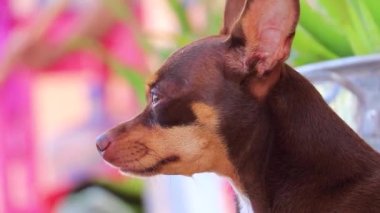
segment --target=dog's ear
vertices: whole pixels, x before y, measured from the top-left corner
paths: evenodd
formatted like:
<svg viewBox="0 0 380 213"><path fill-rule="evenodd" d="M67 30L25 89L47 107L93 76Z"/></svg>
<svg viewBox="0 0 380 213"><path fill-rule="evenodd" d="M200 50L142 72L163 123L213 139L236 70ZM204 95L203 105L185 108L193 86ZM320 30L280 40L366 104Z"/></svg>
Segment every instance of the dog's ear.
<svg viewBox="0 0 380 213"><path fill-rule="evenodd" d="M259 77L267 74L280 62L284 62L289 56L291 46L299 16L299 0L246 0L241 12L238 12L242 4L242 0L230 0L226 2L225 21L225 31L227 32L231 29L229 40L231 42L244 45L244 68L250 73L255 71ZM230 27L234 20L234 14L240 14L240 16L232 28Z"/></svg>
<svg viewBox="0 0 380 213"><path fill-rule="evenodd" d="M221 31L221 34L226 35L232 34L231 33L231 31L234 25L239 18L243 9L245 2L245 0L226 0L224 14L224 25Z"/></svg>

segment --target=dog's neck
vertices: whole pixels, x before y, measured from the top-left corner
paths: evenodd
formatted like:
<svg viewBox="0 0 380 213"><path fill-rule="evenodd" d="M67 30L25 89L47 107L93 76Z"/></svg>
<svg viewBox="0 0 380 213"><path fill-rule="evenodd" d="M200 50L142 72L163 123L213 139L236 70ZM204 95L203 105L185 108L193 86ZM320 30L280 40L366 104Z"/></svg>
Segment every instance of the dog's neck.
<svg viewBox="0 0 380 213"><path fill-rule="evenodd" d="M238 149L232 149L230 153L231 159L237 170L238 177L244 193L248 196L256 212L267 212L273 209L289 208L290 198L298 200L297 206L307 208L314 203L310 200L304 200L305 193L311 193L324 200L323 193L335 191L342 193L348 191L351 186L355 185L355 181L360 180L360 176L368 175L371 166L375 167L378 155L331 110L311 84L299 74L284 64L280 79L276 84L259 109L259 117L255 119L255 129L248 130L249 134L234 135ZM288 197L276 197L276 195L285 193ZM367 163L373 161L373 166ZM241 132L247 130L241 128Z"/></svg>

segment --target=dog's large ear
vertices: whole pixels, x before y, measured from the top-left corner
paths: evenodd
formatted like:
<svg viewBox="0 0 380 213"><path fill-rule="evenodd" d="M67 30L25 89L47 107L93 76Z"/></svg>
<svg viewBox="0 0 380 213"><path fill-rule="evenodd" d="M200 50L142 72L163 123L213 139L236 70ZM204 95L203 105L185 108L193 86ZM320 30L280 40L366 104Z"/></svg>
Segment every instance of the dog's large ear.
<svg viewBox="0 0 380 213"><path fill-rule="evenodd" d="M238 13L240 4L242 4L240 0L228 0L226 6L225 29L231 29L229 41L240 41L233 43L243 44L245 49L245 55L244 62L246 71L250 72L255 71L259 77L271 71L279 62L284 62L289 56L291 46L299 16L299 0L246 0L239 18L232 28L228 26L235 22L233 16Z"/></svg>
<svg viewBox="0 0 380 213"><path fill-rule="evenodd" d="M234 25L239 18L243 9L245 2L245 0L226 0L224 14L224 25L221 31L221 34L226 35L232 34L231 33L231 31Z"/></svg>

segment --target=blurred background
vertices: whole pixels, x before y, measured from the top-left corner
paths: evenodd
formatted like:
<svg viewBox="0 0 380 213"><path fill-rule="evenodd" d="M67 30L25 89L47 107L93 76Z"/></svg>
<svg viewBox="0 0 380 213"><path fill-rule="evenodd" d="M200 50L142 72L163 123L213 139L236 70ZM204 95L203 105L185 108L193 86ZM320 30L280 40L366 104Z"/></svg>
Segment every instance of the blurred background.
<svg viewBox="0 0 380 213"><path fill-rule="evenodd" d="M95 138L105 130L120 122L128 120L139 113L145 103L145 79L155 71L174 50L206 35L218 34L222 21L224 0L35 0L0 0L0 213L35 212L84 212L213 213L235 213L233 191L227 181L212 174L202 174L191 177L163 176L141 180L122 176L103 162L95 147ZM380 2L376 0L301 0L301 17L289 62L315 84L326 100L371 146L380 150L380 54L380 23ZM243 211L249 207L242 206Z"/></svg>

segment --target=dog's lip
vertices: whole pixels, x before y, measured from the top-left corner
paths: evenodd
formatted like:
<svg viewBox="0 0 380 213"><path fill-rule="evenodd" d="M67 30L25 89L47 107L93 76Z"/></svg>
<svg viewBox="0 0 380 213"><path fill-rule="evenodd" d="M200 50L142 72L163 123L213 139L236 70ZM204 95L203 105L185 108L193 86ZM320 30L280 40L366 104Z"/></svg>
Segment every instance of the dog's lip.
<svg viewBox="0 0 380 213"><path fill-rule="evenodd" d="M158 171L161 167L167 164L175 162L179 160L179 157L175 155L174 155L167 157L159 161L155 164L152 166L142 169L136 169L125 167L121 167L120 169L122 172L131 173L139 175L148 175L153 174Z"/></svg>

